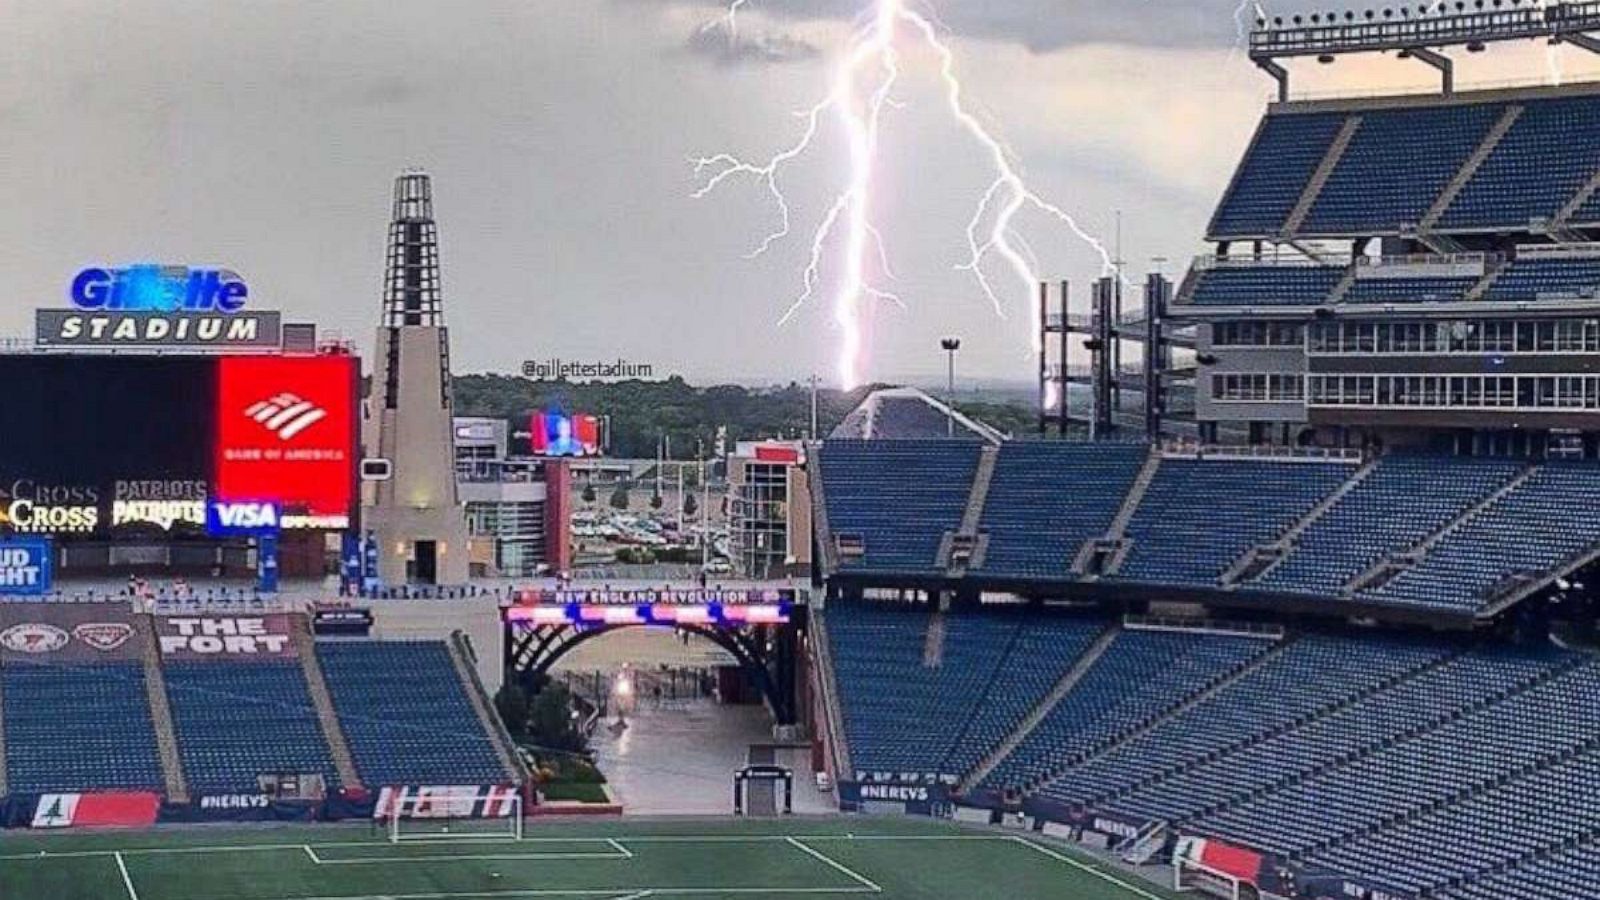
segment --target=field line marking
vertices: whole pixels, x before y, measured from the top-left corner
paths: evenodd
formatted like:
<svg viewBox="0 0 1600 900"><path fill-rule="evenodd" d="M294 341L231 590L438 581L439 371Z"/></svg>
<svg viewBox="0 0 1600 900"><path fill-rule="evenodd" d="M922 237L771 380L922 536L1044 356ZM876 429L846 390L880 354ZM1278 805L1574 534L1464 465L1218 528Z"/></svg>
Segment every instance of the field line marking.
<svg viewBox="0 0 1600 900"><path fill-rule="evenodd" d="M642 890L617 897L613 900L643 900L652 896L653 892L650 890Z"/></svg>
<svg viewBox="0 0 1600 900"><path fill-rule="evenodd" d="M318 864L323 866L386 864L428 862L433 863L467 861L546 861L569 860L620 860L628 858L614 853L588 853L584 852L564 853L549 853L531 852L520 854L454 854L447 856L432 856L428 855L369 857L338 859L318 858Z"/></svg>
<svg viewBox="0 0 1600 900"><path fill-rule="evenodd" d="M309 844L301 845L305 853L314 865L321 865L322 861Z"/></svg>
<svg viewBox="0 0 1600 900"><path fill-rule="evenodd" d="M1017 836L984 834L894 835L825 833L804 835L645 835L610 838L598 836L556 837L526 837L520 842L499 838L436 840L419 839L406 842L411 844L470 843L606 843L611 840L622 840L631 844L652 843L729 843L734 844L778 842L797 840L812 842L841 841L1016 841ZM0 862L32 860L43 858L76 858L109 857L119 852L128 856L289 851L303 853L305 844L272 843L268 844L238 844L201 846L124 848L120 850L38 851L26 853L0 854ZM391 845L387 840L317 842L314 846L327 849L350 847L377 847Z"/></svg>
<svg viewBox="0 0 1600 900"><path fill-rule="evenodd" d="M822 852L807 845L798 839L789 836L787 843L849 877L868 888L872 893L881 893L883 889L877 883L863 876Z"/></svg>
<svg viewBox="0 0 1600 900"><path fill-rule="evenodd" d="M1147 900L1165 900L1165 898L1146 889L1031 840L1021 836L1011 836L1013 840L1046 856L1069 865L1102 880L1117 886Z"/></svg>
<svg viewBox="0 0 1600 900"><path fill-rule="evenodd" d="M139 900L139 895L135 889L124 859L121 853L115 853L114 856L116 864L121 874L121 878L129 896L130 900Z"/></svg>
<svg viewBox="0 0 1600 900"><path fill-rule="evenodd" d="M631 897L751 895L760 896L789 895L835 895L870 894L879 892L860 885L837 887L717 887L691 888L677 887L640 889L634 894L620 894L616 892L633 890L629 888L514 889L499 891L456 892L397 894L333 895L310 897L281 898L281 900L466 900L470 898L555 897L596 897L608 900L626 900Z"/></svg>
<svg viewBox="0 0 1600 900"><path fill-rule="evenodd" d="M632 859L635 854L615 838L608 838L607 842L618 851L622 854L624 859ZM642 896L649 896L647 894ZM627 900L627 898L622 899Z"/></svg>

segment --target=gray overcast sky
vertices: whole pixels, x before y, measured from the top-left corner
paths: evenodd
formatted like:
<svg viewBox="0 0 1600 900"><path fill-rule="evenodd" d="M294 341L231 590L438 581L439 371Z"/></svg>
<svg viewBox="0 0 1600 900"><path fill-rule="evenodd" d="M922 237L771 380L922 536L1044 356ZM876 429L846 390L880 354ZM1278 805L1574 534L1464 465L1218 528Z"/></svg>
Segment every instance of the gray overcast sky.
<svg viewBox="0 0 1600 900"><path fill-rule="evenodd" d="M368 343L377 312L391 178L405 166L433 172L457 371L513 371L524 358L627 358L700 381L727 378L766 382L831 372L836 333L824 302L776 326L799 287L809 233L842 175L842 145L830 130L787 175L796 233L759 260L743 258L777 216L760 186L743 181L697 201L690 156L725 150L756 158L787 145L801 125L794 115L825 91L829 67L866 0L749 0L736 45L696 33L720 11L704 0L449 1L413 0L0 0L0 291L0 334L28 335L34 307L63 305L68 279L82 265L152 260L229 265L251 281L253 300ZM1232 0L951 0L939 6L975 108L1012 147L1033 187L1110 240L1116 208L1123 210L1125 255L1136 273L1161 256L1179 274L1269 94L1269 82L1234 53ZM961 334L965 374L1029 378L1029 295L994 266L1009 314L999 319L956 263L963 258L965 222L989 180L981 152L941 114L931 58L908 47L899 105L887 118L875 209L907 308L884 306L874 314L871 378L911 377L940 370L937 336ZM1071 277L1084 297L1098 259L1056 224L1030 217L1021 228L1048 278ZM1316 88L1426 83L1426 72L1382 59L1314 72ZM1536 78L1546 73L1541 50L1494 50L1472 61L1464 79Z"/></svg>

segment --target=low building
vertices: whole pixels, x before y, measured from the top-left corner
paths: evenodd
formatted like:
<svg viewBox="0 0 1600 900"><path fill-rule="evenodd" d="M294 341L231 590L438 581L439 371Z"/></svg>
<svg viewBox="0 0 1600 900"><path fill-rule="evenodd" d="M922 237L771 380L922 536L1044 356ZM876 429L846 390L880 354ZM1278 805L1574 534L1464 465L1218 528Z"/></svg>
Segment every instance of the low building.
<svg viewBox="0 0 1600 900"><path fill-rule="evenodd" d="M561 571L570 567L570 506L571 479L566 459L514 457L509 454L509 428L505 420L459 417L453 420L457 490L466 512L474 576L531 577L545 571Z"/></svg>
<svg viewBox="0 0 1600 900"><path fill-rule="evenodd" d="M809 474L805 467L805 445L791 441L739 442L727 461L727 509L729 525L729 550L735 574L742 577L765 579L810 575L812 535Z"/></svg>

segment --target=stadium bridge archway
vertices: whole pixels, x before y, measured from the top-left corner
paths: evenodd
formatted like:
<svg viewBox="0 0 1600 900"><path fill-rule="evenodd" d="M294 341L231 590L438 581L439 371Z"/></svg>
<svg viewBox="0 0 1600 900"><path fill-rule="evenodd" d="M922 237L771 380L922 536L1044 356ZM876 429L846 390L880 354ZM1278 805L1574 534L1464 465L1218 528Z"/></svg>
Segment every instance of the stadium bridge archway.
<svg viewBox="0 0 1600 900"><path fill-rule="evenodd" d="M588 623L572 615L568 621L538 623L506 615L503 619L504 662L508 680L513 680L530 692L550 674L556 663L583 644L621 629L667 625L708 640L730 654L764 698L779 725L793 725L797 722L800 644L805 618L803 605L784 603L783 621L751 623L720 622L668 623L637 621Z"/></svg>

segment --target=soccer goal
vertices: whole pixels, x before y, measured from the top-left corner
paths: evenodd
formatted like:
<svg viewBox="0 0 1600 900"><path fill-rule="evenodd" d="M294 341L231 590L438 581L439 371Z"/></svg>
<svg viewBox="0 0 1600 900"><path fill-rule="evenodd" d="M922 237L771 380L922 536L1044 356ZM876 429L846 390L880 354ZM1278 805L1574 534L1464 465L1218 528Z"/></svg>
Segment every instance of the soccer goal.
<svg viewBox="0 0 1600 900"><path fill-rule="evenodd" d="M520 841L523 837L523 798L512 789L496 790L486 794L483 788L473 786L459 788L385 789L389 839L391 843L410 841L475 840L497 840Z"/></svg>
<svg viewBox="0 0 1600 900"><path fill-rule="evenodd" d="M1237 877L1179 857L1174 864L1174 890L1180 893L1196 892L1230 900L1257 900L1261 896L1256 888Z"/></svg>

